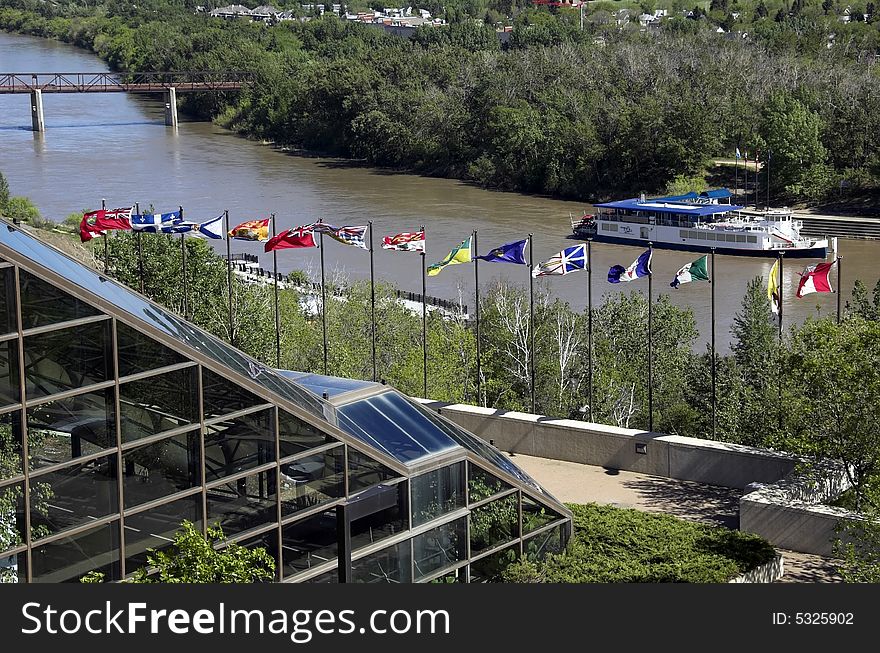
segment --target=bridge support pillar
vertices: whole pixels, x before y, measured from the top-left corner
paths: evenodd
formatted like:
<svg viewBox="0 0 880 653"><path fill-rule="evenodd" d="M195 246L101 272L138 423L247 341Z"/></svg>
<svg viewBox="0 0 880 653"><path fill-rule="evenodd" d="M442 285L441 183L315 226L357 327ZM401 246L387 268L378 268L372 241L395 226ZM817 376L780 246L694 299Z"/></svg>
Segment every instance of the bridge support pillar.
<svg viewBox="0 0 880 653"><path fill-rule="evenodd" d="M43 105L42 96L42 91L38 89L31 90L31 106L32 128L33 132L44 132L45 130Z"/></svg>
<svg viewBox="0 0 880 653"><path fill-rule="evenodd" d="M165 93L165 126L178 127L178 119L176 101L176 89L173 87L169 87Z"/></svg>

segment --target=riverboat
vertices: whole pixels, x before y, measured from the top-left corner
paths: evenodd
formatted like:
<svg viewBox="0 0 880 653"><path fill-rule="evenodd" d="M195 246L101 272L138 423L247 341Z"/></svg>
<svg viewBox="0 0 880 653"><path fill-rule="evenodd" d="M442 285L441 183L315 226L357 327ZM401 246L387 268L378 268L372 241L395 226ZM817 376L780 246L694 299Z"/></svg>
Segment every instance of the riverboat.
<svg viewBox="0 0 880 653"><path fill-rule="evenodd" d="M570 218L574 237L610 243L646 246L650 242L655 248L708 252L714 248L718 254L775 257L781 251L787 257L826 258L830 240L801 237L802 221L793 218L792 211L787 208L758 210L730 204L731 194L726 188L649 200L644 197L597 204L595 214L585 214L579 218Z"/></svg>

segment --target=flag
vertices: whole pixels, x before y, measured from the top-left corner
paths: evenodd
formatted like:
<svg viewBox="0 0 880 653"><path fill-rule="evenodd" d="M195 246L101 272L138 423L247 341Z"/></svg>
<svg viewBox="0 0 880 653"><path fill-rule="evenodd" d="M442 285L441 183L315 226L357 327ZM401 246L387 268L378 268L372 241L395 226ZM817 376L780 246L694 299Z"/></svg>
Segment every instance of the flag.
<svg viewBox="0 0 880 653"><path fill-rule="evenodd" d="M241 240L257 241L266 242L269 238L269 227L270 219L266 219L254 220L241 223L230 230L228 234L230 238Z"/></svg>
<svg viewBox="0 0 880 653"><path fill-rule="evenodd" d="M140 231L150 233L179 233L192 230L192 223L184 223L179 210L173 212L158 214L136 214L131 216L131 227L133 231Z"/></svg>
<svg viewBox="0 0 880 653"><path fill-rule="evenodd" d="M829 279L829 274L832 267L836 261L834 261L807 266L802 274L796 294L796 298L802 298L804 295L816 292L833 292Z"/></svg>
<svg viewBox="0 0 880 653"><path fill-rule="evenodd" d="M608 282L613 283L628 282L651 274L651 267L652 249L648 249L642 254L627 268L617 265L610 268L608 275Z"/></svg>
<svg viewBox="0 0 880 653"><path fill-rule="evenodd" d="M471 237L468 237L458 246L453 249L442 261L428 266L427 273L430 276L438 275L441 270L447 266L463 263L467 263L472 262Z"/></svg>
<svg viewBox="0 0 880 653"><path fill-rule="evenodd" d="M224 215L219 216L200 223L195 223L194 235L200 236L211 239L223 239L223 225Z"/></svg>
<svg viewBox="0 0 880 653"><path fill-rule="evenodd" d="M736 147L735 154L735 158L738 160L742 158L741 153L738 147Z"/></svg>
<svg viewBox="0 0 880 653"><path fill-rule="evenodd" d="M686 265L679 269L670 285L672 287L677 289L681 284L693 281L710 281L707 266L707 256L704 256Z"/></svg>
<svg viewBox="0 0 880 653"><path fill-rule="evenodd" d="M383 237L383 249L399 251L406 251L425 252L425 231L412 233L402 233L392 236L387 236Z"/></svg>
<svg viewBox="0 0 880 653"><path fill-rule="evenodd" d="M771 311L775 314L779 315L779 304L780 296L779 292L780 288L779 271L779 260L778 258L772 267L769 275L767 292L770 303Z"/></svg>
<svg viewBox="0 0 880 653"><path fill-rule="evenodd" d="M565 249L550 258L546 261L539 263L532 271L532 276L536 277L552 275L563 275L580 270L586 270L586 244L579 244Z"/></svg>
<svg viewBox="0 0 880 653"><path fill-rule="evenodd" d="M307 248L316 246L313 234L312 225L308 225L286 230L269 239L264 248L264 252L269 252L274 250L290 248Z"/></svg>
<svg viewBox="0 0 880 653"><path fill-rule="evenodd" d="M514 242L505 244L492 250L484 255L474 257L474 258L496 263L526 264L527 262L524 255L528 240L521 240Z"/></svg>
<svg viewBox="0 0 880 653"><path fill-rule="evenodd" d="M80 224L80 233L82 242L86 242L96 237L105 235L108 230L128 230L132 229L130 220L132 210L129 206L128 208L118 208L110 210L103 209L85 213L84 214Z"/></svg>
<svg viewBox="0 0 880 653"><path fill-rule="evenodd" d="M335 240L343 244L365 249L367 249L364 237L368 226L352 226L348 225L340 227L335 226L319 221L312 225L314 232L323 233Z"/></svg>

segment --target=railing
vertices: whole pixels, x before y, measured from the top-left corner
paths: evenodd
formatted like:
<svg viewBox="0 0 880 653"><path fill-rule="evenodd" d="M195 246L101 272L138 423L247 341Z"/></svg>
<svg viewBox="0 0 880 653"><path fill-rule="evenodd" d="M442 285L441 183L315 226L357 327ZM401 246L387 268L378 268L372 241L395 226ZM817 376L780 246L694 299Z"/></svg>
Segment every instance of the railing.
<svg viewBox="0 0 880 653"><path fill-rule="evenodd" d="M0 73L0 93L29 93L34 90L45 92L68 92L72 93L95 92L160 92L173 86L178 92L236 90L255 79L253 73L238 71L186 71L182 72L109 72L87 73Z"/></svg>

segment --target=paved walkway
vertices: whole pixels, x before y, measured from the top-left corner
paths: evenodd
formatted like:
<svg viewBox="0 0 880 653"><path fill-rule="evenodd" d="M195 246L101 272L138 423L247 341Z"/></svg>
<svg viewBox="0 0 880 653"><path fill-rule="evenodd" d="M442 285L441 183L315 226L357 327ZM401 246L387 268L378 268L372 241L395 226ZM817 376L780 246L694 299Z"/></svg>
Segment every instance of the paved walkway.
<svg viewBox="0 0 880 653"><path fill-rule="evenodd" d="M572 503L587 503L592 502L667 514L694 521L723 526L733 529L738 528L738 505L742 491L733 489L581 464L515 454L511 458L559 500ZM829 558L783 550L785 574L780 582L841 582Z"/></svg>

